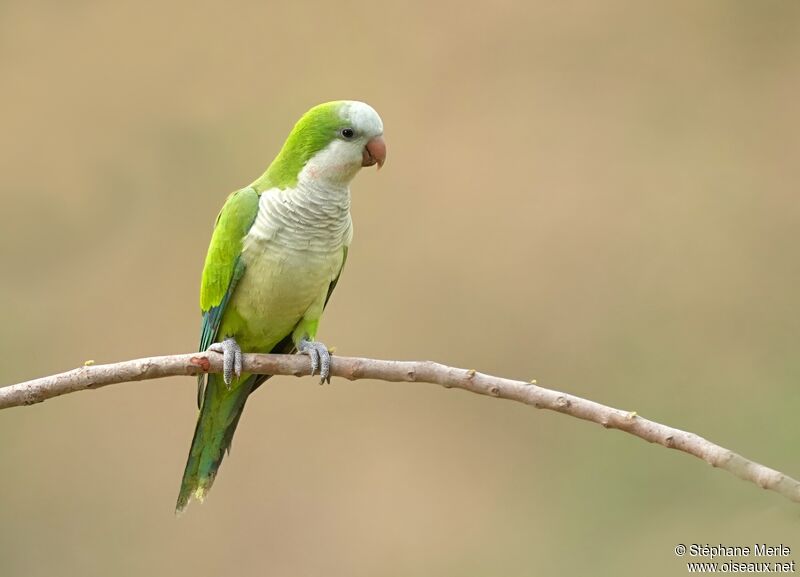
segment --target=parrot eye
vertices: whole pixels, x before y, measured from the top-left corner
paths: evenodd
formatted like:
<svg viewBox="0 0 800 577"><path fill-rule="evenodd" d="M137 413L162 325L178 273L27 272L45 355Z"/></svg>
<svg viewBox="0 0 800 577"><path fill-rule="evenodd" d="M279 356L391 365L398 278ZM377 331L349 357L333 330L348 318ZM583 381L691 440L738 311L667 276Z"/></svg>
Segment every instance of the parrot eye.
<svg viewBox="0 0 800 577"><path fill-rule="evenodd" d="M355 135L355 131L351 128L343 128L340 132L341 136L346 139L352 139Z"/></svg>

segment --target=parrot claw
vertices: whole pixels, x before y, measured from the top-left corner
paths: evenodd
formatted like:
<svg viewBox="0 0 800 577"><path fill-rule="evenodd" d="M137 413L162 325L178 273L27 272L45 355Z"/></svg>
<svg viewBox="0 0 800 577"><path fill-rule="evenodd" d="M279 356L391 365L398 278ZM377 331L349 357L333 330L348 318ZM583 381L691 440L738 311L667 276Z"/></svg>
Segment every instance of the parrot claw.
<svg viewBox="0 0 800 577"><path fill-rule="evenodd" d="M213 343L207 350L223 354L223 379L226 386L229 390L234 377L239 378L242 372L242 351L235 339L230 337L219 343Z"/></svg>
<svg viewBox="0 0 800 577"><path fill-rule="evenodd" d="M311 362L311 377L319 371L321 379L320 384L329 383L331 378L330 372L331 356L328 347L320 342L302 339L298 346L298 350L299 354L304 354L310 356Z"/></svg>

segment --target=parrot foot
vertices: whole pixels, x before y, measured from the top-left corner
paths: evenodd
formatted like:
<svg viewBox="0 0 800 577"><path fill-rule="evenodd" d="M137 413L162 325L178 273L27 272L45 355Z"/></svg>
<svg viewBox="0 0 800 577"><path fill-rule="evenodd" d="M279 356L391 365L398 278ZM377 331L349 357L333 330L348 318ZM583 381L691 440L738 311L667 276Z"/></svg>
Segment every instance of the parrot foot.
<svg viewBox="0 0 800 577"><path fill-rule="evenodd" d="M329 383L331 378L330 371L331 356L328 347L319 341L310 341L302 338L298 345L298 350L299 354L305 354L310 356L311 360L311 377L318 371L321 377L320 384Z"/></svg>
<svg viewBox="0 0 800 577"><path fill-rule="evenodd" d="M240 377L242 370L242 351L235 339L230 337L219 343L213 343L207 350L223 354L223 380L229 390L234 377Z"/></svg>

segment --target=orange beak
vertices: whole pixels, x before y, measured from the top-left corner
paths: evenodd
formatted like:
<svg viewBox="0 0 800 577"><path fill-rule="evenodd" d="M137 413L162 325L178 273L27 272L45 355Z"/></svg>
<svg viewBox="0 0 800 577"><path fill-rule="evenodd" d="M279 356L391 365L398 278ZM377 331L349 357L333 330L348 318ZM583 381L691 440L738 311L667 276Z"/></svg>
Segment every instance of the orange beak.
<svg viewBox="0 0 800 577"><path fill-rule="evenodd" d="M379 170L385 162L386 156L386 144L382 136L376 136L367 142L362 154L362 167L368 167L377 164Z"/></svg>

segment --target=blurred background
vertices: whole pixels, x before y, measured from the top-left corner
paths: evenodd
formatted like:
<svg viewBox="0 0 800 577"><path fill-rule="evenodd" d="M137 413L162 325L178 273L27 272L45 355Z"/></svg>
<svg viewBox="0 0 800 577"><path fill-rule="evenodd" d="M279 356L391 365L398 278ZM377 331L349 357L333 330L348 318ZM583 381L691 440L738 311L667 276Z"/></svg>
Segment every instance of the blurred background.
<svg viewBox="0 0 800 577"><path fill-rule="evenodd" d="M341 354L437 361L555 387L699 434L791 475L800 477L800 198L800 2L530 2L289 3L5 2L0 5L0 198L2 385L83 365L195 350L199 337L198 286L212 223L227 194L261 174L298 117L313 104L339 97L366 100L383 115L390 152L386 168L361 174L353 184L354 245L319 336ZM561 415L431 385L336 381L322 388L312 379L275 378L253 396L208 502L175 519L173 508L196 416L194 379L188 377L114 386L0 413L0 574L5 577L183 575L401 576L674 575L687 572L672 550L677 543L785 543L800 557L800 507L686 455Z"/></svg>

